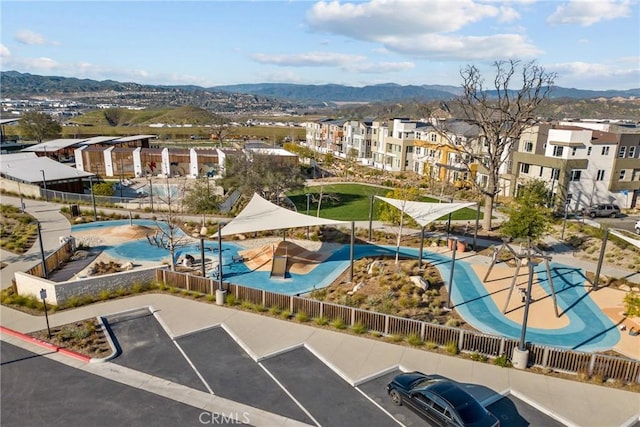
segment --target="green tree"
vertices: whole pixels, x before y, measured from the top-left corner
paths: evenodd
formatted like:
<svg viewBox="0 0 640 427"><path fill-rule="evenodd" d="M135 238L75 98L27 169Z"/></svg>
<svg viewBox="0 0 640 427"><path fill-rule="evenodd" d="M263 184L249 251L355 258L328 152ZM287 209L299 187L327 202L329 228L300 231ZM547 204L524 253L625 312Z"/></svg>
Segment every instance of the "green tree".
<svg viewBox="0 0 640 427"><path fill-rule="evenodd" d="M219 211L219 198L213 193L208 177L200 177L185 193L185 195L182 201L183 207L188 211L194 213L211 213Z"/></svg>
<svg viewBox="0 0 640 427"><path fill-rule="evenodd" d="M628 292L625 296L624 300L626 316L631 317L636 317L640 316L640 294L633 292Z"/></svg>
<svg viewBox="0 0 640 427"><path fill-rule="evenodd" d="M99 182L101 183L97 183L93 184L93 194L101 196L114 196L115 192L114 186L112 183L108 182Z"/></svg>
<svg viewBox="0 0 640 427"><path fill-rule="evenodd" d="M229 158L225 167L225 174L221 184L226 188L237 188L245 195L250 197L256 192L265 199L276 203L281 193L304 188L305 179L299 166L292 163L282 163L280 158L275 156L254 154L251 160L246 157L241 156Z"/></svg>
<svg viewBox="0 0 640 427"><path fill-rule="evenodd" d="M508 220L501 225L501 230L502 234L516 239L529 237L534 240L538 239L549 229L551 218L551 210L546 205L548 190L544 181L540 180L534 180L519 188L517 196L509 205L507 209Z"/></svg>
<svg viewBox="0 0 640 427"><path fill-rule="evenodd" d="M378 218L382 221L394 225L400 225L401 211L395 207L387 203L381 203L378 209ZM386 193L385 197L406 201L418 201L420 198L420 194L418 188L412 187L408 187L406 188L396 188L392 191ZM412 220L409 216L405 215L403 222L412 221Z"/></svg>
<svg viewBox="0 0 640 427"><path fill-rule="evenodd" d="M20 133L23 139L35 140L39 143L46 139L52 139L57 138L61 135L62 129L61 125L54 120L50 115L37 111L28 111L23 114L19 123Z"/></svg>

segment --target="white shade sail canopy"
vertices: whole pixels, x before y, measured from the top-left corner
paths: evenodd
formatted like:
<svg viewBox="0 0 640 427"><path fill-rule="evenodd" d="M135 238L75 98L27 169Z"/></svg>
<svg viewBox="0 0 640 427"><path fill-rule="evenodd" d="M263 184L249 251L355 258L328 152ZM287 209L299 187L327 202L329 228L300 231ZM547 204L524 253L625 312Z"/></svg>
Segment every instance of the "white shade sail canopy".
<svg viewBox="0 0 640 427"><path fill-rule="evenodd" d="M436 203L409 201L378 196L374 196L378 199L390 204L411 217L421 226L425 226L443 216L461 209L469 207L476 204L475 202L453 203Z"/></svg>
<svg viewBox="0 0 640 427"><path fill-rule="evenodd" d="M222 228L221 232L222 236L262 231L313 226L343 224L347 224L347 222L314 217L298 213L276 205L264 199L256 193L244 209L232 220ZM211 237L218 237L217 232Z"/></svg>

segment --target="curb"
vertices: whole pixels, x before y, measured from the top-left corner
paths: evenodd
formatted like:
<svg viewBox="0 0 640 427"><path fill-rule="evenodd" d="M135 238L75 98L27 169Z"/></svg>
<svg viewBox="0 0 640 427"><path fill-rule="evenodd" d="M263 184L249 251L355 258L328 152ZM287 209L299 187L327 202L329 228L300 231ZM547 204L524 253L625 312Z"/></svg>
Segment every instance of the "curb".
<svg viewBox="0 0 640 427"><path fill-rule="evenodd" d="M0 333L4 333L20 339L27 342L43 347L47 349L64 355L70 357L77 359L86 363L90 363L91 358L71 350L54 345L30 336L14 330L7 328L3 326L0 326Z"/></svg>

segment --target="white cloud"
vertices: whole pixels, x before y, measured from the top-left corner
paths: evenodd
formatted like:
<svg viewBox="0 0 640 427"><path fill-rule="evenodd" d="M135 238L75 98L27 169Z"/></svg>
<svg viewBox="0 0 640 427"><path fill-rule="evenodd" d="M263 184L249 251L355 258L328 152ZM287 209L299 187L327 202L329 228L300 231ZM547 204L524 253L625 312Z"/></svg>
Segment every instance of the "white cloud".
<svg viewBox="0 0 640 427"><path fill-rule="evenodd" d="M449 60L464 59L480 59L493 60L499 57L509 57L528 58L538 55L542 52L521 34L494 34L458 35L454 33L467 26L485 19L491 19L502 24L520 19L520 14L512 5L526 4L526 1L498 2L478 2L471 0L431 0L427 2L412 0L373 0L363 3L341 3L337 1L319 1L307 13L307 22L312 30L336 34L358 40L382 44L387 51L417 57ZM483 26L487 32L491 26ZM522 27L517 28L522 33Z"/></svg>
<svg viewBox="0 0 640 427"><path fill-rule="evenodd" d="M327 52L311 52L299 54L271 54L257 53L250 56L255 61L264 64L269 64L282 66L305 67L332 66L342 66L353 62L357 62L367 60L364 56Z"/></svg>
<svg viewBox="0 0 640 427"><path fill-rule="evenodd" d="M358 63L346 66L345 68L350 71L353 71L366 74L380 74L394 72L398 72L406 70L415 68L415 64L411 62L385 62L373 63L368 62L364 63Z"/></svg>
<svg viewBox="0 0 640 427"><path fill-rule="evenodd" d="M471 0L432 0L428 2L412 0L373 0L363 3L341 3L337 1L321 1L314 4L307 14L306 19L311 28L316 31L339 34L360 40L376 41L385 36L403 36L408 37L428 33L449 32L456 31L471 23L477 22L488 17L497 17L500 13L500 8L490 5L477 3Z"/></svg>
<svg viewBox="0 0 640 427"><path fill-rule="evenodd" d="M386 47L392 51L414 56L444 60L495 60L495 58L532 58L540 54L541 50L528 42L523 36L514 34L503 34L488 36L457 36L426 35L415 38L413 43L407 45L402 38L388 38L382 41Z"/></svg>
<svg viewBox="0 0 640 427"><path fill-rule="evenodd" d="M13 69L36 74L46 72L50 72L58 69L60 64L53 59L44 57L36 58L25 58L9 57L3 59L2 69L6 70Z"/></svg>
<svg viewBox="0 0 640 427"><path fill-rule="evenodd" d="M23 44L30 45L58 45L58 42L52 41L47 40L44 36L38 33L34 32L30 30L20 30L15 34L14 39L19 42Z"/></svg>
<svg viewBox="0 0 640 427"><path fill-rule="evenodd" d="M577 24L583 26L589 26L599 22L604 21L627 17L631 15L631 4L630 0L625 0L621 1L615 0L599 0L595 1L575 0L570 0L568 3L557 7L556 11L548 17L547 22L553 24Z"/></svg>
<svg viewBox="0 0 640 427"><path fill-rule="evenodd" d="M10 51L4 44L0 44L0 57L9 57L11 56L11 52Z"/></svg>
<svg viewBox="0 0 640 427"><path fill-rule="evenodd" d="M557 73L556 84L561 85L565 82L571 81L573 87L587 87L595 89L638 88L640 84L639 75L640 77L640 58L636 57L632 58L620 58L618 61L610 63L598 63L574 62L551 64L545 66L546 69Z"/></svg>

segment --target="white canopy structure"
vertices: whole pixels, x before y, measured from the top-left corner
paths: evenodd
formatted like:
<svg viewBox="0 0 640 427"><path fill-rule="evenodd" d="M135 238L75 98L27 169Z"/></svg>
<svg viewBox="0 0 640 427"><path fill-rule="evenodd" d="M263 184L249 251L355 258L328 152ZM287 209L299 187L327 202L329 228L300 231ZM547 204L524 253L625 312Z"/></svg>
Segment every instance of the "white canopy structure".
<svg viewBox="0 0 640 427"><path fill-rule="evenodd" d="M320 218L298 213L276 205L263 198L256 193L244 209L232 220L223 227L221 231L222 236L262 231L324 225L333 225L338 224L347 225L347 222ZM218 237L216 232L212 237Z"/></svg>
<svg viewBox="0 0 640 427"><path fill-rule="evenodd" d="M463 208L469 207L476 204L476 202L452 203L436 203L409 201L389 198L378 196L374 196L378 199L390 204L400 210L414 219L417 223L423 227L447 214L451 213Z"/></svg>

